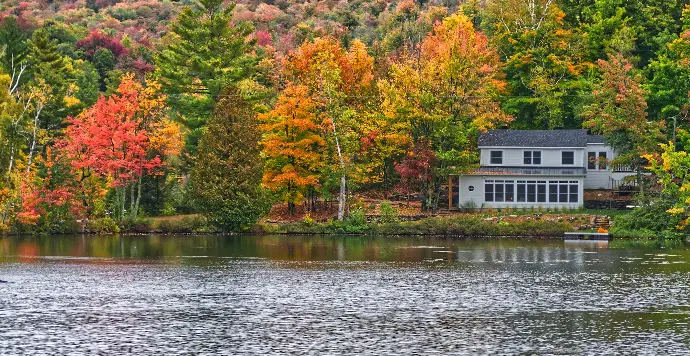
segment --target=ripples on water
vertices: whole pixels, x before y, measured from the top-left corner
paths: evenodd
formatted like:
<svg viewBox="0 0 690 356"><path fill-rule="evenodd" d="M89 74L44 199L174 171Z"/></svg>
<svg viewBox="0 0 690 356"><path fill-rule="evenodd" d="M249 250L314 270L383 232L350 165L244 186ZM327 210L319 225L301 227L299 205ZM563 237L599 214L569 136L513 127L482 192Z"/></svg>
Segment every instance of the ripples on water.
<svg viewBox="0 0 690 356"><path fill-rule="evenodd" d="M448 240L284 237L205 237L80 237L0 239L0 279L10 282L0 284L0 354L101 354L263 354L533 354L688 354L690 350L690 252L681 248L670 251L653 248L610 249L587 245L565 245L561 242L523 241L456 241Z"/></svg>

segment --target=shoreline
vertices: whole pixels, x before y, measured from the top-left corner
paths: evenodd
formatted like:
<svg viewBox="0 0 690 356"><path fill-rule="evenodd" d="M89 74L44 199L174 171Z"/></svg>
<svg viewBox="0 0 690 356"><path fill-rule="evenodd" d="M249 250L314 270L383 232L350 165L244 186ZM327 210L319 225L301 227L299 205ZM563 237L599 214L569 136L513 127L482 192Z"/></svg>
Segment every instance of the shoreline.
<svg viewBox="0 0 690 356"><path fill-rule="evenodd" d="M1 236L29 236L33 235L48 236L75 235L91 236L110 235L135 236L170 235L234 235L257 236L273 235L294 236L336 236L407 237L460 239L524 239L563 240L565 232L597 232L597 224L603 216L607 224L605 230L618 240L662 240L661 234L644 230L628 231L615 228L615 217L612 222L610 216L581 213L561 214L534 214L489 216L485 214L463 214L427 217L417 220L402 221L396 217L351 216L343 221L331 220L324 222L305 221L277 223L257 223L244 232L227 232L211 227L204 218L199 216L161 219L144 219L120 225L111 222L107 224L94 223L91 229L80 229L57 234L39 233L35 234L15 233ZM94 227L107 226L107 229L94 229Z"/></svg>

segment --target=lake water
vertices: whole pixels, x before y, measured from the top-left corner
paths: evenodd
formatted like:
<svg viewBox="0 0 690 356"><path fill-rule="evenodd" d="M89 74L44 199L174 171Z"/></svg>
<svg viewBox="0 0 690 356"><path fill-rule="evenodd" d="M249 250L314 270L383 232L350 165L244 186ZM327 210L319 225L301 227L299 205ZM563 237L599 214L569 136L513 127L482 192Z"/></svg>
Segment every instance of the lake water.
<svg viewBox="0 0 690 356"><path fill-rule="evenodd" d="M615 241L610 247L587 244L566 244L561 241L471 240L426 239L422 238L189 236L73 237L0 238L0 279L8 282L0 284L0 353L5 354L334 354L622 354L690 354L690 251L682 247L631 247Z"/></svg>

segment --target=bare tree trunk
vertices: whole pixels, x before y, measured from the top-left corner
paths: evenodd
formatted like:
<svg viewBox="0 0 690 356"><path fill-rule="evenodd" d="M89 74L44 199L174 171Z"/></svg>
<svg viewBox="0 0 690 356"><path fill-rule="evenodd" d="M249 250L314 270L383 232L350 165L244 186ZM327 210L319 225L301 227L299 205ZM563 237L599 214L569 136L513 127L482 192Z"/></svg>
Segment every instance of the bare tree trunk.
<svg viewBox="0 0 690 356"><path fill-rule="evenodd" d="M136 184L137 184L137 191L136 200L133 211L133 219L136 220L138 216L138 212L140 204L141 195L142 187L142 177L140 176Z"/></svg>
<svg viewBox="0 0 690 356"><path fill-rule="evenodd" d="M37 136L39 125L39 119L43 106L37 108L34 118L34 123L32 133L32 142L30 147L28 159L27 164L27 173L30 172L36 147L37 140Z"/></svg>
<svg viewBox="0 0 690 356"><path fill-rule="evenodd" d="M125 210L126 196L126 189L124 186L120 188L120 195L121 199L120 204L120 212L119 221L123 221L124 219Z"/></svg>
<svg viewBox="0 0 690 356"><path fill-rule="evenodd" d="M14 139L11 143L10 155L8 167L8 172L7 170L8 175L10 174L13 168L15 152L15 146Z"/></svg>
<svg viewBox="0 0 690 356"><path fill-rule="evenodd" d="M332 121L332 129L334 134L336 146L341 168L342 172L340 183L340 190L338 198L339 207L338 208L338 220L341 221L344 219L345 206L346 202L346 180L345 165L336 129L335 123L336 122Z"/></svg>

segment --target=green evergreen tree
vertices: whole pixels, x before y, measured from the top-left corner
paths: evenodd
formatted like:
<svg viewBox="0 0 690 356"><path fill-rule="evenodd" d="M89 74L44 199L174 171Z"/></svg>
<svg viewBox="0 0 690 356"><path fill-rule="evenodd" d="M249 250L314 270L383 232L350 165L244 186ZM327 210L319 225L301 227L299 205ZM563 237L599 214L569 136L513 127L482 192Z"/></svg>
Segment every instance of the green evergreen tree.
<svg viewBox="0 0 690 356"><path fill-rule="evenodd" d="M26 61L29 54L29 49L28 40L30 33L20 28L15 17L8 16L4 18L0 27L0 65L4 71L10 75L12 79L12 87L17 81L26 82L29 76L27 69L29 69Z"/></svg>
<svg viewBox="0 0 690 356"><path fill-rule="evenodd" d="M193 154L201 133L201 129L212 115L218 94L225 88L251 76L257 63L257 57L251 53L255 45L246 39L253 31L252 25L244 23L231 24L234 4L224 5L225 0L200 0L197 6L184 8L170 28L174 41L158 55L158 72L170 105L190 131L187 141L187 149Z"/></svg>
<svg viewBox="0 0 690 356"><path fill-rule="evenodd" d="M29 44L29 61L31 62L33 78L35 80L41 80L50 86L50 91L49 96L54 99L48 101L42 111L41 115L46 127L57 129L61 128L62 125L68 116L76 116L83 107L82 105L68 106L63 99L70 94L71 87L75 80L75 74L69 59L60 53L57 46L57 41L50 39L48 32L44 29L39 29L34 32Z"/></svg>
<svg viewBox="0 0 690 356"><path fill-rule="evenodd" d="M212 224L226 231L244 231L256 222L267 210L270 205L260 185L263 173L259 142L261 135L252 105L241 98L236 90L226 90L218 103L212 118L208 123L199 142L198 151L190 177L189 193L196 207L207 216Z"/></svg>

